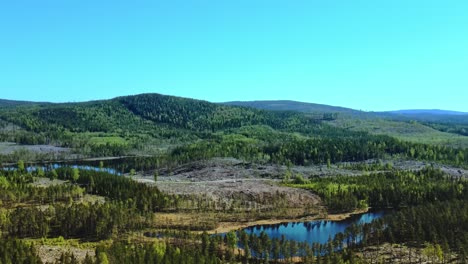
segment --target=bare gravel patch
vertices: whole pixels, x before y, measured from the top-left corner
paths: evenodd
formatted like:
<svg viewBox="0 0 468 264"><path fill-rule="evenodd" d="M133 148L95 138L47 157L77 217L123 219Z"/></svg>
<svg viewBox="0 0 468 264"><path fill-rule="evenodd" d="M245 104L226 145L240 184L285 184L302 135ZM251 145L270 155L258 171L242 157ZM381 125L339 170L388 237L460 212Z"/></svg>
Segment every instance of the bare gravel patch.
<svg viewBox="0 0 468 264"><path fill-rule="evenodd" d="M345 164L333 165L329 167L325 165L297 166L288 167L279 165L253 163L231 158L215 158L207 161L201 161L188 163L171 170L159 170L157 182L153 178L154 171L145 174L133 176L135 180L149 184L156 184L161 191L168 193L182 195L204 195L215 200L234 201L238 200L247 201L257 201L267 204L269 200L279 196L284 197L290 207L297 207L311 205L317 205L321 203L320 197L308 190L287 187L280 184L285 174L290 172L292 180L298 174L305 178L314 177L325 177L341 175L350 176L358 176L368 172L343 168ZM455 177L467 177L468 171L443 165L427 162L399 160L383 160L383 164L390 163L394 169L418 171L428 166L434 166ZM375 163L375 160L369 160L368 163ZM373 171L377 173L385 171Z"/></svg>
<svg viewBox="0 0 468 264"><path fill-rule="evenodd" d="M73 255L81 264L88 254L91 258L95 256L94 250L90 249L83 249L75 247L50 246L48 245L41 245L36 247L37 252L43 263L56 263L60 258L63 253L69 253Z"/></svg>
<svg viewBox="0 0 468 264"><path fill-rule="evenodd" d="M16 151L24 150L36 153L45 154L62 154L70 152L69 148L58 147L49 145L20 145L15 143L9 142L0 142L0 154L6 155L14 153Z"/></svg>
<svg viewBox="0 0 468 264"><path fill-rule="evenodd" d="M424 263L466 263L466 258L464 262L457 262L462 260L457 260L457 256L453 254L444 255L445 259L440 259L436 256L432 255L428 255L424 253L423 248L419 248L409 247L402 245L398 245L386 243L378 246L372 246L364 248L361 253L358 254L361 258L367 261L366 263L405 263L409 264Z"/></svg>
<svg viewBox="0 0 468 264"><path fill-rule="evenodd" d="M65 184L67 181L57 179L51 180L49 178L41 177L39 178L35 178L34 182L32 183L34 186L41 187L47 187L52 186Z"/></svg>
<svg viewBox="0 0 468 264"><path fill-rule="evenodd" d="M160 190L169 193L182 195L191 194L204 194L215 200L234 200L257 201L263 204L267 204L278 195L286 200L289 207L300 207L306 205L315 205L319 204L320 200L318 196L307 190L280 186L275 182L270 180L252 179L245 179L243 180L222 180L207 182L158 182L157 185Z"/></svg>
<svg viewBox="0 0 468 264"><path fill-rule="evenodd" d="M172 171L160 171L157 183L155 183L153 177L148 175L138 175L134 179L138 181L157 185L160 190L167 193L183 195L205 195L214 200L231 201L255 201L261 204L268 205L274 199L280 197L286 201L288 207L299 207L316 205L320 204L320 198L316 195L308 190L286 187L280 185L280 180L287 169L285 166L267 165L255 164L231 158L218 158L207 161L190 163L179 167Z"/></svg>

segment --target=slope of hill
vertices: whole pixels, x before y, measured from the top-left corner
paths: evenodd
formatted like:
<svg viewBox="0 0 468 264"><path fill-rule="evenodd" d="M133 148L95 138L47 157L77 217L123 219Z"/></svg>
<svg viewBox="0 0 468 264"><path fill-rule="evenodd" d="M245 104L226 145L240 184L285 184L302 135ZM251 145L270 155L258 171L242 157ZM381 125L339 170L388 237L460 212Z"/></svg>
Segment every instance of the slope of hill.
<svg viewBox="0 0 468 264"><path fill-rule="evenodd" d="M285 129L290 128L296 121L304 126L314 123L314 120L300 113L264 111L251 108L216 104L205 101L155 94L140 94L142 95L120 97L113 100L120 103L136 115L158 124L161 123L168 124L174 127L194 130L199 131L214 131L222 129L233 128L249 125L268 125L274 128Z"/></svg>
<svg viewBox="0 0 468 264"><path fill-rule="evenodd" d="M387 135L407 141L452 146L457 147L468 147L468 117L459 112L436 110L408 110L389 112L364 112L346 108L316 104L291 101L253 101L249 102L229 102L224 104L246 106L261 109L265 109L275 111L296 111L306 113L338 113L337 118L332 118L335 120L328 120L327 124L352 131L363 131L379 135Z"/></svg>
<svg viewBox="0 0 468 264"><path fill-rule="evenodd" d="M240 101L226 102L222 104L229 105L249 107L260 109L278 111L294 111L308 113L337 113L358 114L363 112L348 108L326 105L301 102L285 100L281 100L275 101Z"/></svg>
<svg viewBox="0 0 468 264"><path fill-rule="evenodd" d="M400 145L391 138L372 136L372 134L389 136L412 142L461 147L468 147L468 137L441 132L419 123L398 121L379 118L372 113L359 112L351 109L312 105L301 103L279 104L269 103L269 107L279 111L272 111L241 106L232 106L191 99L155 94L132 95L106 100L77 103L43 104L28 104L0 109L0 124L22 128L0 132L0 141L8 141L26 144L53 144L57 146L69 147L89 156L114 156L134 153L148 155L182 147L187 147L179 150L180 159L193 159L213 155L245 155L250 158L273 159L283 163L287 158L282 157L305 144L304 140L319 140L312 144L332 145L336 144L345 145L360 142L361 146L384 143ZM295 163L311 162L315 160L326 161L324 156L305 159L295 156L299 151L291 154ZM328 110L341 111L337 118L324 118ZM323 117L316 115L314 111L322 111ZM292 104L296 110L301 108L304 112L292 111ZM319 147L314 147L313 152L319 151ZM349 158L359 153L350 153ZM403 144L400 149L409 148ZM377 155L383 155L383 150Z"/></svg>
<svg viewBox="0 0 468 264"><path fill-rule="evenodd" d="M34 102L24 101L8 100L4 99L0 99L0 107L14 107L22 105L26 105L37 104Z"/></svg>
<svg viewBox="0 0 468 264"><path fill-rule="evenodd" d="M413 121L408 121L394 120L386 118L359 119L355 118L350 118L348 119L339 119L327 123L337 127L347 129L353 131L363 131L377 135L386 135L407 141L412 142L464 148L468 147L468 137L457 133L450 133L450 132L437 129L429 125Z"/></svg>
<svg viewBox="0 0 468 264"><path fill-rule="evenodd" d="M338 130L326 125L319 125L320 121L298 112L278 112L259 110L251 108L221 105L203 101L157 94L143 94L134 96L127 96L106 100L75 103L59 103L18 105L0 109L0 132L2 127L19 127L20 129L10 130L4 129L0 136L0 141L9 141L24 144L52 144L66 147L70 147L89 154L108 155L122 155L132 149L137 149L147 154L203 139L211 138L215 132L230 133L236 133L229 130L250 126L267 126L276 130L280 130L325 136L350 134L344 130Z"/></svg>
<svg viewBox="0 0 468 264"><path fill-rule="evenodd" d="M140 131L146 126L180 130L189 130L193 132L212 132L223 129L236 128L249 125L267 125L277 129L299 129L315 125L316 121L301 113L264 111L251 108L221 105L199 100L155 94L143 94L139 95L120 97L108 100L73 103L45 104L33 104L21 107L13 107L0 111L0 118L34 132L44 132L52 130L65 130L73 132L95 132Z"/></svg>

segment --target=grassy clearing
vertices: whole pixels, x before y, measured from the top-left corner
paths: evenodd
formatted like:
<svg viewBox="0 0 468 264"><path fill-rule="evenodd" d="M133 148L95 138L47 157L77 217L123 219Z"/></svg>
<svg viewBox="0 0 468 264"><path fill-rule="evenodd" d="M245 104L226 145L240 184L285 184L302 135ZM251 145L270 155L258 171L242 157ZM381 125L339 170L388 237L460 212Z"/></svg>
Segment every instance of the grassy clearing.
<svg viewBox="0 0 468 264"><path fill-rule="evenodd" d="M90 143L94 145L107 145L105 144L114 145L126 145L127 143L127 142L124 138L117 136L103 136L101 137L91 137L90 139Z"/></svg>

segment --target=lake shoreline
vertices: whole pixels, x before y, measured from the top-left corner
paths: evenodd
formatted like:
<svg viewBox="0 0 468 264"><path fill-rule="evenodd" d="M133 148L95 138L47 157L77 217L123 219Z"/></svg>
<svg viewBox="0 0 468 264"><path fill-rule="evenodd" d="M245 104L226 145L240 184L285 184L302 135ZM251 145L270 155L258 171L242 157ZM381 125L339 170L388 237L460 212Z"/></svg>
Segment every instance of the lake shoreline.
<svg viewBox="0 0 468 264"><path fill-rule="evenodd" d="M319 221L323 220L330 221L342 221L347 219L355 215L363 214L369 212L370 208L358 210L346 213L334 214L329 214L325 217L309 216L297 218L271 219L250 221L246 222L221 222L216 229L208 231L208 233L212 234L221 233L225 233L254 226L265 225L274 225L292 222L300 222Z"/></svg>

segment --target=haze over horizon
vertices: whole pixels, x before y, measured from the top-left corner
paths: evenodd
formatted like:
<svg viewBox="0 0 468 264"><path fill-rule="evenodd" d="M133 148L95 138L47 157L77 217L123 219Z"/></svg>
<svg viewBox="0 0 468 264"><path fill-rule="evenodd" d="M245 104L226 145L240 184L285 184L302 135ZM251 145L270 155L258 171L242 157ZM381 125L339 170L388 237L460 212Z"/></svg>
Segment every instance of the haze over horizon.
<svg viewBox="0 0 468 264"><path fill-rule="evenodd" d="M204 1L173 1L166 3L157 1L117 2L111 0L67 2L57 0L41 1L24 0L0 3L0 24L9 26L0 27L0 33L5 41L0 42L0 87L2 99L36 101L67 102L107 99L120 96L144 93L157 93L206 100L212 102L264 100L290 100L345 107L367 111L380 111L406 109L438 109L468 112L468 106L465 101L468 96L468 29L468 3L462 0L446 1L398 0L386 3L365 0L351 3L343 0L321 2L300 0L293 3L273 0L255 2L244 0L234 2Z"/></svg>

